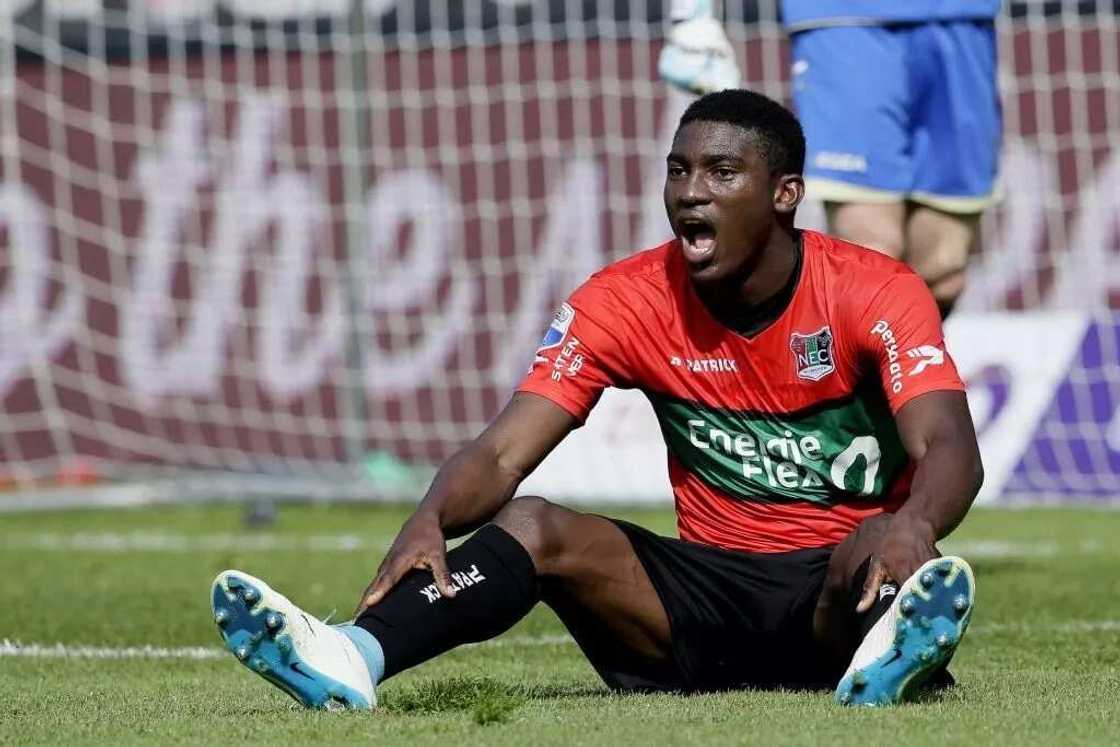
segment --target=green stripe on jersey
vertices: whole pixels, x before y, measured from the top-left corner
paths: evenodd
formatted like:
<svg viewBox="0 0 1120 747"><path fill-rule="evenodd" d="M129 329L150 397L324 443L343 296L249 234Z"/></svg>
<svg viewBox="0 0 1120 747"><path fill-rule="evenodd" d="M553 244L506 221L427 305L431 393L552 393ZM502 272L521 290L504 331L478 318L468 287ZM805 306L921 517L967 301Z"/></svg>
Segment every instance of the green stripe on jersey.
<svg viewBox="0 0 1120 747"><path fill-rule="evenodd" d="M805 500L825 505L854 500L874 502L882 498L909 461L882 393L870 389L855 392L852 396L793 413L766 413L718 409L649 392L668 448L678 461L701 479L730 496L753 501Z"/></svg>

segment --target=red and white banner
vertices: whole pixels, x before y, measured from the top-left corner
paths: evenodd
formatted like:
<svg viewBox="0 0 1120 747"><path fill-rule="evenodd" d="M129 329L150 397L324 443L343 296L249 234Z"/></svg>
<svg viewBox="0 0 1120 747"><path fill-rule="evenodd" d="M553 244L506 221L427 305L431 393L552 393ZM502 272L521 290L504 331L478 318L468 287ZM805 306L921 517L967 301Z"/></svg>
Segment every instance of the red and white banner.
<svg viewBox="0 0 1120 747"><path fill-rule="evenodd" d="M652 77L659 41L604 39L379 54L369 73L369 149L343 147L355 118L345 55L223 51L83 68L30 61L17 65L15 106L0 161L0 401L7 424L0 428L0 462L26 465L73 453L107 460L255 470L277 462L342 462L349 438L408 460L440 461L494 415L525 367L556 303L596 267L668 236L660 202L663 156L680 107ZM1013 27L1004 37L1007 131L1003 203L986 222L982 253L973 265L966 305L973 309L1104 308L1120 306L1120 264L1114 260L1120 216L1120 155L1109 148L1116 128L1114 51L1120 40L1114 25L1079 29ZM774 40L750 39L745 48L747 78L760 86L762 70L773 71ZM355 335L361 350L361 371L348 370ZM808 205L801 223L820 225L820 207ZM361 388L363 407L353 410L350 386Z"/></svg>

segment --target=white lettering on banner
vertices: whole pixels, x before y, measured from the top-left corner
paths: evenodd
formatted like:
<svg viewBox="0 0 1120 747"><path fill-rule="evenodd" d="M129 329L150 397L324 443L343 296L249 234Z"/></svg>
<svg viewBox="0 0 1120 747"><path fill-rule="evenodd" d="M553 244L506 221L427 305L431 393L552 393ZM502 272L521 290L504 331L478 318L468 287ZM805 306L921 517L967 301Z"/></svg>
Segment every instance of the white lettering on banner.
<svg viewBox="0 0 1120 747"><path fill-rule="evenodd" d="M569 163L558 185L551 190L548 202L550 207L540 249L520 275L519 302L506 334L495 340L498 363L494 370L501 387L511 386L526 369L528 355L537 348L535 344L555 305L554 291L567 294L600 267L603 261L600 246L600 223L602 186L600 170L593 160L579 159ZM514 240L528 248L532 241L532 236L517 236Z"/></svg>
<svg viewBox="0 0 1120 747"><path fill-rule="evenodd" d="M1117 256L1117 248L1120 241L1120 221L1116 220L1120 212L1120 158L1115 154L1098 172L1095 184L1081 190L1079 194L1080 210L1072 232L1068 252L1060 262L1055 263L1056 277L1048 302L1050 308L1091 310L1111 307L1110 292L1120 287L1120 263Z"/></svg>
<svg viewBox="0 0 1120 747"><path fill-rule="evenodd" d="M1120 407L1117 407L1113 412L1106 429L1105 434L1105 441L1109 448L1114 452L1120 453Z"/></svg>
<svg viewBox="0 0 1120 747"><path fill-rule="evenodd" d="M1037 249L1039 238L1045 235L1048 196L1059 192L1050 160L1041 158L1037 147L1029 147L1021 141L1007 143L1001 163L1002 182L1007 186L1007 193L1001 205L1002 220L997 220L997 210L986 210L983 218L984 234L981 240L982 251L969 259L964 290L957 304L958 309L985 310L999 308L1010 293L1022 289L1035 294L1023 296L1029 306L1038 305L1037 279L1040 259L1051 260Z"/></svg>
<svg viewBox="0 0 1120 747"><path fill-rule="evenodd" d="M272 21L290 19L336 17L345 16L349 11L352 0L222 0L221 4L236 16L256 18Z"/></svg>
<svg viewBox="0 0 1120 747"><path fill-rule="evenodd" d="M0 398L4 395L29 363L49 356L70 339L80 321L82 298L75 288L65 287L53 310L48 307L51 273L49 267L50 243L45 211L41 202L30 188L17 184L0 182L0 226L7 226L8 236L7 278L0 290Z"/></svg>
<svg viewBox="0 0 1120 747"><path fill-rule="evenodd" d="M147 22L166 23L172 23L203 18L211 15L216 8L217 0L143 0L139 4ZM101 0L95 0L100 4Z"/></svg>
<svg viewBox="0 0 1120 747"><path fill-rule="evenodd" d="M382 177L367 199L365 235L371 237L370 262L362 276L367 277L365 305L367 315L375 319L378 312L404 312L411 309L424 309L426 314L435 314L440 281L449 276L451 285L439 317L427 319L423 335L415 346L388 350L371 341L364 381L369 392L385 394L416 389L442 374L444 360L476 320L472 310L477 296L471 270L463 266L459 246L462 236L456 232L461 223L460 207L441 181L426 170L404 170ZM402 228L412 225L410 245L401 248L396 242ZM377 335L361 333L368 341Z"/></svg>
<svg viewBox="0 0 1120 747"><path fill-rule="evenodd" d="M323 298L318 327L305 308L304 299L315 251L314 236L327 230L325 204L310 181L302 174L286 172L278 175L262 198L267 209L260 213L262 224L268 210L278 225L276 256L261 269L265 281L262 290L258 353L261 378L269 392L283 400L295 399L322 380L332 359L342 354L346 329L342 295L337 284L323 279Z"/></svg>
<svg viewBox="0 0 1120 747"><path fill-rule="evenodd" d="M176 311L170 288L181 243L180 235L197 198L197 190L208 178L208 166L200 156L203 151L204 110L200 103L177 101L169 109L162 142L158 148L140 155L134 176L142 193L148 196L139 238L133 289L124 300L120 344L123 376L135 394L145 401L169 392L208 394L215 391L222 366L226 321L232 316L243 260L240 241L229 246L215 240L218 249L209 258L191 304L184 331L178 342L165 342L174 334ZM261 131L250 132L251 117L241 115L240 134L250 136L245 149L262 159ZM252 158L240 147L233 147L228 155L238 167L232 170L232 179L244 178L252 166ZM215 237L226 235L233 225L228 207L223 219L215 217ZM228 184L217 192L232 197ZM216 200L219 211L226 201Z"/></svg>
<svg viewBox="0 0 1120 747"><path fill-rule="evenodd" d="M64 20L99 17L104 12L102 0L45 0L43 7L46 15L57 17Z"/></svg>
<svg viewBox="0 0 1120 747"><path fill-rule="evenodd" d="M325 282L322 329L312 329L301 300L313 245L312 233L316 224L322 225L324 200L306 176L290 170L269 177L268 168L282 113L279 101L269 97L244 98L236 129L223 160L229 166L216 178L214 224L208 254L198 265L198 283L189 301L173 299L170 287L181 249L180 231L197 202L197 189L211 179L211 165L199 157L204 119L201 104L177 101L168 112L168 122L162 147L139 158L135 179L149 198L140 235L134 289L125 302L120 348L125 379L142 401L170 393L206 395L218 391L229 327L240 311L239 291L251 243L275 220L278 230L276 271L267 273L262 291L262 330L258 337L262 382L281 399L294 397L323 378L326 361L339 353L345 328L337 288ZM188 306L184 331L173 341L177 304ZM290 341L297 336L304 341L296 353Z"/></svg>

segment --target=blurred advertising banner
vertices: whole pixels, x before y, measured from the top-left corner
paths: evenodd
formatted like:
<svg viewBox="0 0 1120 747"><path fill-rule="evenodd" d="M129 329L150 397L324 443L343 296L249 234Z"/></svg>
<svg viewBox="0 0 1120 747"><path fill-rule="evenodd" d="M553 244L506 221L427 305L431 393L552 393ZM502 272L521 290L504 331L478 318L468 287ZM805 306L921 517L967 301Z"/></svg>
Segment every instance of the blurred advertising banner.
<svg viewBox="0 0 1120 747"><path fill-rule="evenodd" d="M351 33L350 3L327 0L66 3L60 1L0 5L0 34L12 34L19 51L0 68L0 463L16 483L45 476L75 454L97 460L111 475L148 465L281 474L355 462L355 455L373 451L409 463L438 463L479 430L507 400L559 302L595 268L669 237L661 203L664 155L685 100L669 95L655 74L664 17L662 4L622 2L366 2L361 45ZM1120 306L1120 264L1115 259L1120 221L1120 166L1116 16L1056 14L1037 4L1014 4L1000 31L1006 132L1003 203L984 219L982 250L971 267L964 312L1072 310L1100 315ZM1034 445L1025 477L1011 456L989 459L1011 490L1077 487L1047 475L1090 461L1111 477L1112 454L1074 441L1111 432L1111 413L1075 426L1054 426L1046 446ZM745 3L728 23L749 85L779 98L787 93L789 51L770 4ZM1067 398L1078 418L1111 402L1092 381L1070 380ZM1033 341L998 315L981 348L1002 337L1009 352ZM1036 403L1057 424L1071 415L1037 395L1013 402L1016 417L1031 420ZM1103 337L1096 352L1101 377L1120 372L1120 355ZM993 401L1001 397L999 371L977 375ZM807 203L800 213L803 226L821 226L821 205ZM1065 326L1047 323L1030 334L1065 335ZM605 464L583 477L591 485L613 471ZM1030 363L1041 372L1052 355L1038 350Z"/></svg>

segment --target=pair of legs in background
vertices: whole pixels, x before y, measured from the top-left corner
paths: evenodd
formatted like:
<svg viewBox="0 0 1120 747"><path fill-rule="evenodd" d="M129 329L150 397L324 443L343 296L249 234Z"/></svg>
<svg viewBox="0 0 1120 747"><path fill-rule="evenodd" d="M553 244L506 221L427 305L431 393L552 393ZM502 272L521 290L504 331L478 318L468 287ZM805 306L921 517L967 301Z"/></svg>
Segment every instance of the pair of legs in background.
<svg viewBox="0 0 1120 747"><path fill-rule="evenodd" d="M808 196L824 200L830 232L907 262L927 283L945 315L963 290L965 266L977 232L981 210L993 202L1001 134L1001 116L996 80L996 39L992 21L960 21L818 28L792 34L793 98L807 138L806 179Z"/></svg>
<svg viewBox="0 0 1120 747"><path fill-rule="evenodd" d="M216 618L227 646L248 666L308 706L328 706L332 701L363 708L375 703L373 688L385 679L461 644L486 640L508 630L541 600L554 610L607 685L618 690L690 692L744 687L835 688L858 646L880 620L889 620L879 651L865 657L868 667L894 647L914 649L877 683L859 682L859 672L845 677L848 703L853 686L866 692L870 702L898 702L903 690L943 669L967 623L973 594L972 577L963 561L945 558L921 572L921 589L911 580L897 592L911 600L906 614L915 621L909 645L898 632L894 589L889 589L866 615L855 614L869 558L890 521L888 515L867 520L837 547L768 554L734 552L658 536L634 525L568 509L538 498L518 498L503 508L493 520L446 556L457 595L441 597L428 570L411 570L382 601L364 611L352 625L328 626L311 618L259 580L235 570L220 573L211 595Z"/></svg>

